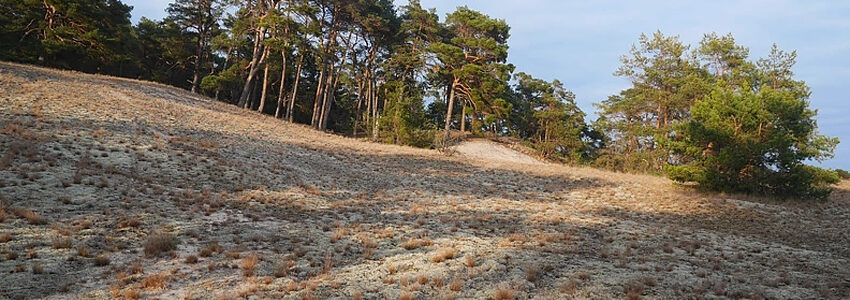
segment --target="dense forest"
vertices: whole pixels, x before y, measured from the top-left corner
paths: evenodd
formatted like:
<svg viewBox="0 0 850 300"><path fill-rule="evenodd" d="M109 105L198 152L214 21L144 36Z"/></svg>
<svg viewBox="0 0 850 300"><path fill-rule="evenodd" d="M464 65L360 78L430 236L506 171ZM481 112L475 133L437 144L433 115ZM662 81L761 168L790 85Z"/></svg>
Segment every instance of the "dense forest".
<svg viewBox="0 0 850 300"><path fill-rule="evenodd" d="M464 136L514 137L553 160L630 172L662 173L679 182L694 182L711 190L822 199L842 173L810 166L804 163L829 158L839 140L818 134L814 110L809 107L810 89L791 72L797 55L774 46L767 58L751 59L748 48L736 43L732 35L705 34L698 45L685 45L678 37L657 32L640 36L613 75L627 78L633 86L597 103L599 118L591 123L575 102L575 96L562 82L537 79L508 62L510 26L504 21L462 6L442 18L415 0L397 8L391 0L174 0L162 21L143 18L134 26L130 20L131 7L116 0L0 0L0 59L159 82L179 87L289 122L308 124L314 129L395 144L441 148Z"/></svg>

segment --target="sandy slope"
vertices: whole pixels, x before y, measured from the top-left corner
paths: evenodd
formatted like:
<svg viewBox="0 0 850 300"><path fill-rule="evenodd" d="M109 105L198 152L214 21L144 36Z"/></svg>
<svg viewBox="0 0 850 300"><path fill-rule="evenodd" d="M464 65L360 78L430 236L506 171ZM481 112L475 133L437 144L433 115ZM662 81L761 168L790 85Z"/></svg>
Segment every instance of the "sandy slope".
<svg viewBox="0 0 850 300"><path fill-rule="evenodd" d="M0 298L230 298L461 298L484 299L511 294L518 298L552 299L575 298L850 298L850 184L844 183L830 202L796 204L723 195L701 195L674 187L665 179L546 164L534 165L483 161L461 156L445 157L433 151L370 143L321 133L157 84L0 63L0 202ZM172 234L180 243L162 256L146 255L142 245L156 233ZM97 263L96 257L109 258L109 264Z"/></svg>
<svg viewBox="0 0 850 300"><path fill-rule="evenodd" d="M464 157L477 160L501 163L518 164L542 165L542 163L528 155L487 140L472 140L461 143L452 149Z"/></svg>

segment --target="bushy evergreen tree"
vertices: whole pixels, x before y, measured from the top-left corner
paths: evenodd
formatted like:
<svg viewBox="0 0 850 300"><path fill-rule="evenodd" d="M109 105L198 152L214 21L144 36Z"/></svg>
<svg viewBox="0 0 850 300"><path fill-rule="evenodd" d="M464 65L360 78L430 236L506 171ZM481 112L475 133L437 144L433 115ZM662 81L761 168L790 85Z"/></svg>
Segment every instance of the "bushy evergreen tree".
<svg viewBox="0 0 850 300"><path fill-rule="evenodd" d="M817 112L808 107L809 88L801 81L793 80L791 68L794 64L795 54L781 51L774 45L769 58L758 61L759 69L744 68L748 63L729 64L724 62L726 72L742 74L751 71L755 72L735 83L726 81L723 71L717 72L718 77L708 95L696 101L690 111L692 116L690 120L676 126L676 135L668 145L673 154L681 156L681 163L669 166L667 175L674 180L698 182L701 187L713 190L776 195L788 197L822 198L829 193L828 185L838 182L837 173L804 164L805 161L828 159L839 140L819 135L814 118Z"/></svg>
<svg viewBox="0 0 850 300"><path fill-rule="evenodd" d="M134 67L135 42L130 21L130 7L117 0L55 0L51 1L33 0L0 0L0 55L0 59L29 63L35 63L52 67L110 74L121 76L133 76L136 71Z"/></svg>

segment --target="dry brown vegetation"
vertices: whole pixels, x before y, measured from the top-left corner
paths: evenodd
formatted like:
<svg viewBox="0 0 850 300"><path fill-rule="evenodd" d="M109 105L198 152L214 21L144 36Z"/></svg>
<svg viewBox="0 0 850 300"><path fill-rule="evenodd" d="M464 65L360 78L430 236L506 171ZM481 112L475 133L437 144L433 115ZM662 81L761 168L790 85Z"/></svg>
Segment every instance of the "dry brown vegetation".
<svg viewBox="0 0 850 300"><path fill-rule="evenodd" d="M161 233L157 232L149 236L145 243L143 247L145 254L149 256L159 256L174 250L177 248L178 242L177 237L171 234L167 233Z"/></svg>
<svg viewBox="0 0 850 300"><path fill-rule="evenodd" d="M324 299L329 298L394 299L408 297L419 299L619 299L768 298L845 299L850 297L850 235L850 182L843 182L827 202L785 202L735 195L703 194L672 185L667 179L539 163L529 164L503 159L478 160L461 152L449 158L435 151L371 143L318 132L157 84L0 63L0 278L0 298L160 298L223 299L246 298ZM487 159L488 151L471 152Z"/></svg>

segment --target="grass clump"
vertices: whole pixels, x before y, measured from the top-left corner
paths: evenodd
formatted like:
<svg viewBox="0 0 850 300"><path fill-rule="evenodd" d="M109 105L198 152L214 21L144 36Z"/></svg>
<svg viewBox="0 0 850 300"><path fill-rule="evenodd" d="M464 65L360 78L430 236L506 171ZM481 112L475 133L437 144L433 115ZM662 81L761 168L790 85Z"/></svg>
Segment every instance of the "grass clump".
<svg viewBox="0 0 850 300"><path fill-rule="evenodd" d="M145 243L143 247L145 255L150 256L160 256L171 251L176 250L179 241L175 235L166 233L157 232L149 236Z"/></svg>
<svg viewBox="0 0 850 300"><path fill-rule="evenodd" d="M29 224L36 225L44 225L48 223L47 219L44 218L39 215L31 210L21 208L14 210L15 215L16 215L27 220Z"/></svg>
<svg viewBox="0 0 850 300"><path fill-rule="evenodd" d="M439 263L449 259L452 259L456 257L458 253L458 250L454 248L450 247L445 247L438 249L435 253L430 259L431 262L435 263Z"/></svg>
<svg viewBox="0 0 850 300"><path fill-rule="evenodd" d="M257 266L259 262L259 258L255 255L250 255L243 259L242 260L240 267L242 270L244 276L249 277L254 276L256 266Z"/></svg>
<svg viewBox="0 0 850 300"><path fill-rule="evenodd" d="M105 266L110 264L111 262L107 255L103 254L94 258L94 262L93 260L95 266Z"/></svg>

